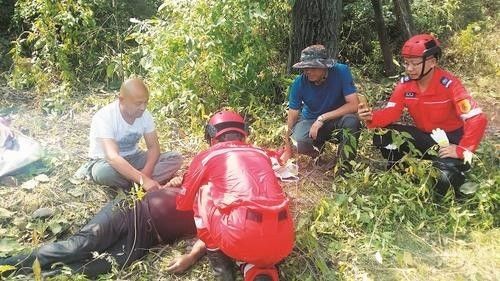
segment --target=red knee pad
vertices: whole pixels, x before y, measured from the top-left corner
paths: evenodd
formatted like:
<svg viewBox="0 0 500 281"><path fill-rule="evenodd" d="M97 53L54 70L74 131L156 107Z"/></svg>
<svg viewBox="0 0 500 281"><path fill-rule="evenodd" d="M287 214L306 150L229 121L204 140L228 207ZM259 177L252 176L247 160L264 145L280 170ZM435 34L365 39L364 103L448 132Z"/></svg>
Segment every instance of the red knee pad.
<svg viewBox="0 0 500 281"><path fill-rule="evenodd" d="M256 266L251 267L248 271L244 272L244 281L254 281L258 275L266 275L272 278L268 281L279 281L278 271L277 271L276 267L273 266L268 268L260 268ZM247 264L246 266L251 266Z"/></svg>

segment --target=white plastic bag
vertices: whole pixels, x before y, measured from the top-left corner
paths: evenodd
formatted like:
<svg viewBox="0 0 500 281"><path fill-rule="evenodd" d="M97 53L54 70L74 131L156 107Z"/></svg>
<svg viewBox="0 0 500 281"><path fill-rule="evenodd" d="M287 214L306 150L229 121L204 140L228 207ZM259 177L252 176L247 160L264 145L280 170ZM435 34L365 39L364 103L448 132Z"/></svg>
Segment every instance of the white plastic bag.
<svg viewBox="0 0 500 281"><path fill-rule="evenodd" d="M1 144L0 149L0 177L1 177L27 165L32 163L40 159L42 155L42 151L39 143L32 139L24 135L17 131L13 130L17 144L11 147L7 148Z"/></svg>
<svg viewBox="0 0 500 281"><path fill-rule="evenodd" d="M290 160L284 165L282 167L279 163L278 159L271 157L272 166L276 177L282 181L285 182L294 182L299 180L298 173L298 166Z"/></svg>

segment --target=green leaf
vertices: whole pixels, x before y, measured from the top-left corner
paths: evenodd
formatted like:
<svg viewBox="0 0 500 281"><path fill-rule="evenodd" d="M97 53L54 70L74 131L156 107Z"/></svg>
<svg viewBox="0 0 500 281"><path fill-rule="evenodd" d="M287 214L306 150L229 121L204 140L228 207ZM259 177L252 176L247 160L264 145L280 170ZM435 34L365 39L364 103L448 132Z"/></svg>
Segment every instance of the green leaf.
<svg viewBox="0 0 500 281"><path fill-rule="evenodd" d="M3 238L4 239L0 239L0 252L12 252L20 249L21 247L17 242L17 241L11 239Z"/></svg>
<svg viewBox="0 0 500 281"><path fill-rule="evenodd" d="M0 207L0 219L3 218L11 218L15 213L16 212L12 212L4 208Z"/></svg>
<svg viewBox="0 0 500 281"><path fill-rule="evenodd" d="M107 65L106 70L106 76L107 78L111 78L113 75L115 71L116 65L113 63L111 63Z"/></svg>
<svg viewBox="0 0 500 281"><path fill-rule="evenodd" d="M475 193L478 189L479 185L477 183L471 182L466 182L459 188L461 193L467 194L471 194Z"/></svg>
<svg viewBox="0 0 500 281"><path fill-rule="evenodd" d="M49 225L49 227L51 231L53 234L57 234L61 232L62 230L63 229L61 224L57 222L51 222Z"/></svg>
<svg viewBox="0 0 500 281"><path fill-rule="evenodd" d="M12 271L10 270L15 270L16 268L16 267L9 265L0 265L0 276L3 272Z"/></svg>
<svg viewBox="0 0 500 281"><path fill-rule="evenodd" d="M44 280L42 278L41 272L42 272L40 263L37 257L34 262L32 267L34 276L34 280L36 281L40 281Z"/></svg>

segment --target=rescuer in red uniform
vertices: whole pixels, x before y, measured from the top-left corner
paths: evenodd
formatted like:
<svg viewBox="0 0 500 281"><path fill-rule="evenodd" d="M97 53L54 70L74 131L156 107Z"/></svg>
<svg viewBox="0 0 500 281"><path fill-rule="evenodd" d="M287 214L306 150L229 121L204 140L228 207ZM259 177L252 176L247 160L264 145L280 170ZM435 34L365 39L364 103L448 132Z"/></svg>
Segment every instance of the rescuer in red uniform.
<svg viewBox="0 0 500 281"><path fill-rule="evenodd" d="M438 59L441 54L440 42L431 35L427 34L420 34L412 37L403 45L401 53L407 76L403 77L394 90L385 108L373 111L365 104L361 103L358 107L358 112L360 119L364 120L368 128L375 128L384 127L408 133L413 137L412 143L422 152L425 158L434 160L435 165L442 173L437 185L438 192L445 192L451 184L456 190L465 180L463 172L468 169L468 165L463 165L464 151L474 152L478 146L484 134L487 123L487 119L480 108L467 91L458 78L438 66ZM403 145L398 148L392 145L392 138L390 133L374 136L374 145L380 148L383 156L389 160L388 166L392 167L409 149L407 145ZM429 136L435 128L444 130L449 141L449 146L441 146L438 153L439 157L433 157L426 154L430 147L437 143ZM392 124L400 118L405 107L414 120L415 126Z"/></svg>
<svg viewBox="0 0 500 281"><path fill-rule="evenodd" d="M245 139L249 133L247 125L240 115L232 111L223 110L212 116L205 128L205 136L211 147L195 156L182 180L170 181L170 186L180 185L181 189L177 200L177 210L193 210L199 239L190 254L184 255L173 261L168 271L175 272L182 272L195 262L205 248L217 280L234 280L234 260L239 265L245 280L278 280L278 274L275 264L284 259L292 250L294 243L294 229L289 207L289 202L274 173L269 156L269 152L246 143Z"/></svg>

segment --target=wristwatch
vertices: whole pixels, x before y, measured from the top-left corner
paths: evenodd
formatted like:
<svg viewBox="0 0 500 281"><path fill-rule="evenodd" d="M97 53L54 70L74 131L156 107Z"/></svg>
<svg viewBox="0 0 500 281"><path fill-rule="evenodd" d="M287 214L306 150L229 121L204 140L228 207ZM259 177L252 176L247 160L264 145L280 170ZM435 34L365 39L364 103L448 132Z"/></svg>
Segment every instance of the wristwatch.
<svg viewBox="0 0 500 281"><path fill-rule="evenodd" d="M323 115L319 115L321 116L318 116L317 121L320 121L318 122L324 123L325 121L325 119Z"/></svg>

